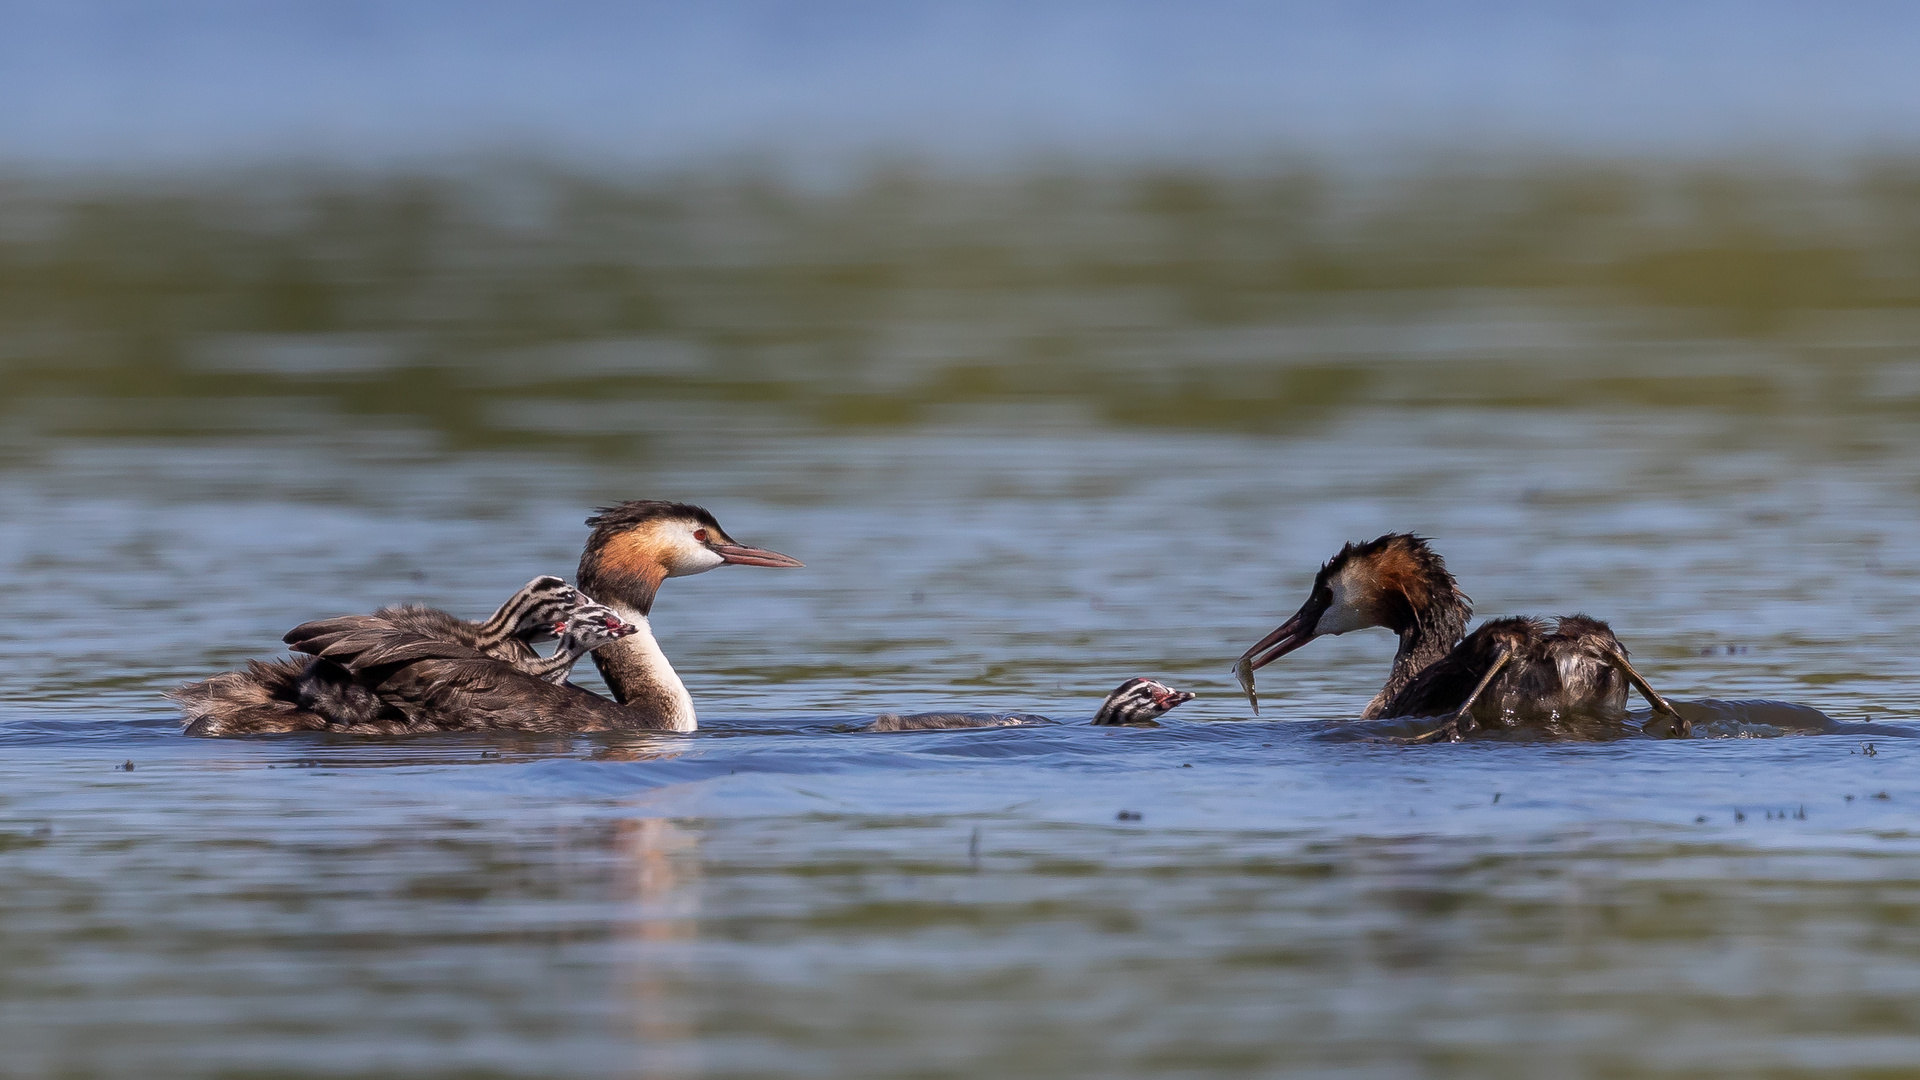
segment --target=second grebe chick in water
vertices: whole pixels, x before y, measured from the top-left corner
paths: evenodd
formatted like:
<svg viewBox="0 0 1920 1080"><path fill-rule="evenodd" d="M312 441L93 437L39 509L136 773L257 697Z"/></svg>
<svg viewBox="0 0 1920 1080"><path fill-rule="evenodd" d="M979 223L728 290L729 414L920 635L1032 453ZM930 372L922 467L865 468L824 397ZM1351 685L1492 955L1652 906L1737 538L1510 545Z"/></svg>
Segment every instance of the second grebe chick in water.
<svg viewBox="0 0 1920 1080"><path fill-rule="evenodd" d="M1387 680L1360 718L1446 716L1448 724L1420 740L1445 735L1461 737L1480 721L1506 726L1576 711L1623 716L1628 684L1641 691L1658 715L1642 728L1650 734L1685 738L1691 726L1631 667L1624 648L1604 622L1584 616L1566 616L1553 630L1529 618L1496 619L1465 635L1472 603L1425 539L1408 534L1388 534L1362 544L1347 544L1317 572L1309 597L1296 614L1244 653L1235 668L1252 697L1252 672L1319 637L1374 627L1390 628L1400 640Z"/></svg>
<svg viewBox="0 0 1920 1080"><path fill-rule="evenodd" d="M1176 690L1150 678L1137 677L1126 681L1108 695L1090 722L1093 726L1117 726L1149 724L1164 714L1196 697L1192 692Z"/></svg>
<svg viewBox="0 0 1920 1080"><path fill-rule="evenodd" d="M1091 721L1095 726L1149 726L1159 717L1196 696L1190 692L1175 690L1155 680L1137 677L1122 684L1107 696ZM882 714L860 731L889 732L1014 726L1032 723L1054 723L1048 717L1030 714L950 713Z"/></svg>

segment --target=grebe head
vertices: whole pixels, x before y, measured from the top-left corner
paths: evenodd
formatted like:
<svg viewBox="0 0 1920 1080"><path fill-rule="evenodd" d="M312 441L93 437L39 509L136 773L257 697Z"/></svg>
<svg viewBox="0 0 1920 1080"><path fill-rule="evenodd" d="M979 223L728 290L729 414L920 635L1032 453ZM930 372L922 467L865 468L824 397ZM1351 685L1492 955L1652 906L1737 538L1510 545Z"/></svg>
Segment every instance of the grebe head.
<svg viewBox="0 0 1920 1080"><path fill-rule="evenodd" d="M646 615L661 582L668 577L689 576L729 564L770 567L799 567L804 564L779 552L737 544L707 510L690 504L640 499L604 508L586 521L592 528L577 574L582 589L607 601L621 604Z"/></svg>
<svg viewBox="0 0 1920 1080"><path fill-rule="evenodd" d="M1153 720L1196 696L1190 692L1175 690L1157 681L1146 678L1133 678L1117 687L1105 700L1092 721L1096 725L1116 725L1144 723Z"/></svg>
<svg viewBox="0 0 1920 1080"><path fill-rule="evenodd" d="M1317 572L1309 597L1297 613L1240 657L1255 670L1321 636L1336 635L1371 627L1384 627L1403 635L1429 621L1430 614L1444 608L1466 613L1471 600L1459 590L1443 559L1429 547L1426 539L1412 534L1388 534L1361 544L1348 543Z"/></svg>
<svg viewBox="0 0 1920 1080"><path fill-rule="evenodd" d="M560 640L554 654L548 658L521 665L521 669L556 684L564 684L579 658L607 643L639 632L639 626L625 621L611 608L587 600L577 605L559 622L549 629Z"/></svg>
<svg viewBox="0 0 1920 1080"><path fill-rule="evenodd" d="M570 611L589 599L559 576L544 575L530 581L510 599L502 611L511 610L514 622L509 631L510 635L531 642L547 641L560 635L554 626L565 621Z"/></svg>
<svg viewBox="0 0 1920 1080"><path fill-rule="evenodd" d="M611 609L598 603L588 602L578 605L562 620L552 627L553 634L561 641L560 649L582 655L608 642L636 633L639 627L622 619Z"/></svg>
<svg viewBox="0 0 1920 1080"><path fill-rule="evenodd" d="M558 576L544 575L530 581L515 593L480 626L478 632L479 646L486 652L511 639L532 643L552 640L554 623L564 620L569 610L588 599Z"/></svg>

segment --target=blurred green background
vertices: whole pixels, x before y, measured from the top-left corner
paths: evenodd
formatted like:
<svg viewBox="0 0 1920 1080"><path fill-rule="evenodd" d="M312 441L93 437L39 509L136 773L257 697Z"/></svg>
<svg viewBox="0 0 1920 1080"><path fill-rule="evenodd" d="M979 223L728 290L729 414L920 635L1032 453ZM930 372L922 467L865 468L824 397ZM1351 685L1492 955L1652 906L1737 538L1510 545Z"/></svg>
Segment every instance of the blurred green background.
<svg viewBox="0 0 1920 1080"><path fill-rule="evenodd" d="M1912 352L1920 336L1920 158L1875 158L1801 171L1753 160L1709 164L1521 159L1469 168L1441 161L1382 173L1309 166L1232 171L1162 167L1056 168L973 178L895 163L823 187L740 166L621 180L523 163L423 172L268 171L169 179L17 180L0 188L0 422L9 436L293 432L351 422L428 431L450 448L523 446L583 453L642 453L649 439L739 423L838 427L938 422L1009 404L1046 405L1030 422L1283 432L1354 405L1680 406L1754 412L1920 409Z"/></svg>
<svg viewBox="0 0 1920 1080"><path fill-rule="evenodd" d="M1920 81L1910 57L1920 12L1889 3L1315 4L730 0L710 5L337 0L120 2L15 0L0 16L0 308L0 422L13 446L39 435L303 430L354 421L431 433L450 448L493 446L627 454L653 438L734 424L915 425L1021 402L1020 421L1279 431L1364 402L1689 406L1743 410L1912 408L1919 389L1908 368L1920 282Z"/></svg>

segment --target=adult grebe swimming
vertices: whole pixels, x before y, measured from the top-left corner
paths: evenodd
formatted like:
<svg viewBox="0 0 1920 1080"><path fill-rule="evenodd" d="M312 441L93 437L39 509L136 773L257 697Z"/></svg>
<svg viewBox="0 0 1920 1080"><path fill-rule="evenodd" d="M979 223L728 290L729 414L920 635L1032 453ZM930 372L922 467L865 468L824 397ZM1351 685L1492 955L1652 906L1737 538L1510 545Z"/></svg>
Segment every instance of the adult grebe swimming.
<svg viewBox="0 0 1920 1080"><path fill-rule="evenodd" d="M1644 727L1651 734L1685 738L1691 726L1629 663L1626 650L1605 623L1580 614L1561 618L1553 629L1532 618L1499 618L1465 635L1472 604L1425 539L1408 534L1387 534L1364 544L1347 544L1317 573L1309 597L1296 614L1244 653L1237 666L1251 698L1252 672L1317 638L1372 627L1390 628L1400 641L1387 681L1362 712L1362 718L1445 716L1445 726L1420 738L1461 737L1480 723L1505 726L1576 712L1623 716L1629 684L1640 691L1658 715Z"/></svg>
<svg viewBox="0 0 1920 1080"><path fill-rule="evenodd" d="M592 654L616 700L612 702L575 686L549 683L441 629L436 620L387 618L390 608L369 618L385 623L351 638L319 637L342 630L333 619L296 628L286 641L351 674L354 701L376 700L377 716L356 708L330 715L324 702L302 701L298 690L310 660L250 661L249 668L179 688L171 694L187 714L186 734L216 736L309 730L367 730L370 720L379 732L515 728L538 731L637 729L692 731L698 726L692 700L651 633L647 614L664 579L701 573L726 564L794 568L803 564L781 553L734 543L708 511L690 504L636 500L603 509L586 522L592 527L579 567L580 591L604 603L634 631L598 647ZM548 637L557 618L540 628Z"/></svg>

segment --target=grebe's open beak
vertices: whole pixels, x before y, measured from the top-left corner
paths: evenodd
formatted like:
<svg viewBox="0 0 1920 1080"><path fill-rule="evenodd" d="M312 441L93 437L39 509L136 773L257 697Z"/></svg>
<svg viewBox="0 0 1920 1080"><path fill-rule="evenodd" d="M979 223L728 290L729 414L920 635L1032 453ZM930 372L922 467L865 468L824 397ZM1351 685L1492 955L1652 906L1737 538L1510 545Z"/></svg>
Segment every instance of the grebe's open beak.
<svg viewBox="0 0 1920 1080"><path fill-rule="evenodd" d="M1155 693L1155 703L1164 710L1170 710L1193 699L1197 696L1192 692L1173 690L1169 688L1163 693Z"/></svg>
<svg viewBox="0 0 1920 1080"><path fill-rule="evenodd" d="M796 568L805 566L802 562L789 556L770 550L729 543L715 543L708 546L728 564L781 568Z"/></svg>
<svg viewBox="0 0 1920 1080"><path fill-rule="evenodd" d="M1250 663L1250 669L1256 670L1310 642L1314 636L1304 610L1288 620L1249 649L1240 657L1240 661Z"/></svg>

